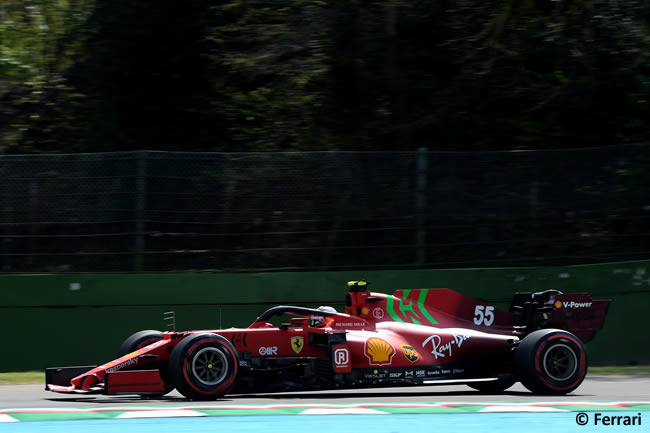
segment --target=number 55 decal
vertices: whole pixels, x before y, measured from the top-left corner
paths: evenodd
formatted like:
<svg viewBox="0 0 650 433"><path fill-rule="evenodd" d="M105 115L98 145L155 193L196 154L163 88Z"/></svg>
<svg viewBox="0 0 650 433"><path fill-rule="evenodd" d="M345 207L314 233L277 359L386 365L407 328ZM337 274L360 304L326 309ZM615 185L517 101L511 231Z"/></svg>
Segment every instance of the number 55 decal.
<svg viewBox="0 0 650 433"><path fill-rule="evenodd" d="M480 325L484 324L486 326L491 326L494 321L494 307L490 306L476 305L474 315L473 321L476 325Z"/></svg>

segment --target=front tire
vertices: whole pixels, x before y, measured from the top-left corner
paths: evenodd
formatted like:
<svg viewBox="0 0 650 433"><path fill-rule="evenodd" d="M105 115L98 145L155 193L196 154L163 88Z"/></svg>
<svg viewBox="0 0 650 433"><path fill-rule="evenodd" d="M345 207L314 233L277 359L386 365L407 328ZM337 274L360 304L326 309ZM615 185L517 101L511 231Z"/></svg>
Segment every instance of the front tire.
<svg viewBox="0 0 650 433"><path fill-rule="evenodd" d="M202 333L189 336L184 339L173 349L169 362L169 371L172 382L180 393L187 398L197 400L214 400L225 394L234 385L238 370L239 362L237 352L231 343L223 337L213 333Z"/></svg>
<svg viewBox="0 0 650 433"><path fill-rule="evenodd" d="M154 330L144 330L135 333L128 337L121 345L118 352L118 357L124 356L150 344L163 339L163 335L162 332Z"/></svg>
<svg viewBox="0 0 650 433"><path fill-rule="evenodd" d="M135 333L128 337L121 345L118 352L118 358L124 356L153 343L162 340L163 336L162 332L155 330L144 330ZM167 370L168 366L166 362L162 363L155 363L150 365L159 369L160 375L165 384L163 393L157 394L142 394L141 397L146 398L153 398L162 396L169 393L174 390L174 386L170 382L169 376Z"/></svg>
<svg viewBox="0 0 650 433"><path fill-rule="evenodd" d="M587 360L586 353L582 344L576 336L568 332L555 329L545 329L536 331L526 336L520 343L516 350L515 361L517 375L523 385L533 393L551 395L563 395L575 390L584 380L587 370Z"/></svg>

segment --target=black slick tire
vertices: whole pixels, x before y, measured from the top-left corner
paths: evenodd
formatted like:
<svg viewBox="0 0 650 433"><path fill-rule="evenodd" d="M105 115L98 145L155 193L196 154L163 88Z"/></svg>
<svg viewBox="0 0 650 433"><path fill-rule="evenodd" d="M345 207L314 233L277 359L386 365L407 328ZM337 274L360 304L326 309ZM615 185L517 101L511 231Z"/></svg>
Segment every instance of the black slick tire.
<svg viewBox="0 0 650 433"><path fill-rule="evenodd" d="M121 357L150 344L163 339L163 335L162 332L154 330L144 330L135 333L128 337L121 345L118 352L118 357Z"/></svg>
<svg viewBox="0 0 650 433"><path fill-rule="evenodd" d="M128 337L121 345L118 352L118 357L122 357L155 342L163 339L163 335L162 332L155 330L144 330L135 333ZM167 370L168 366L167 362L149 364L152 368L156 368L160 371L160 375L165 384L165 389L163 393L154 395L148 394L142 394L141 396L145 398L153 398L162 396L174 390L174 386L170 382L169 376Z"/></svg>
<svg viewBox="0 0 650 433"><path fill-rule="evenodd" d="M172 382L180 393L187 398L195 400L213 400L222 396L231 389L235 382L239 365L238 355L233 345L222 336L211 333L201 333L187 336L174 348L171 354L168 368Z"/></svg>
<svg viewBox="0 0 650 433"><path fill-rule="evenodd" d="M563 395L575 390L584 380L587 370L587 359L585 350L580 340L574 335L566 331L555 329L542 329L534 332L524 337L517 348L515 355L515 365L517 376L523 385L533 393L549 395Z"/></svg>

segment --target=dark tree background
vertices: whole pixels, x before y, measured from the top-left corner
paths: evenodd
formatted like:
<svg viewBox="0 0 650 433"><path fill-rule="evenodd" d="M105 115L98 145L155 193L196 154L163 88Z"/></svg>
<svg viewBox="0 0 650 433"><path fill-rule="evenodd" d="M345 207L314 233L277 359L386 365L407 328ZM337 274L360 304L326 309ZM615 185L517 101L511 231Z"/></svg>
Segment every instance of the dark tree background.
<svg viewBox="0 0 650 433"><path fill-rule="evenodd" d="M571 0L155 0L1 0L0 5L0 154L75 153L79 155L3 156L0 161L0 254L2 270L102 269L125 270L287 268L331 269L340 266L466 266L580 263L648 257L648 187L650 71L650 1ZM145 149L193 152L222 151L170 157L153 152L103 155L94 153ZM497 150L593 148L537 152L492 152ZM273 152L315 150L372 151L327 153Z"/></svg>
<svg viewBox="0 0 650 433"><path fill-rule="evenodd" d="M309 0L197 0L186 2L171 0L4 0L0 6L0 153L85 152L145 149L206 151L347 150L381 150L394 149L467 150L526 149L595 146L648 140L650 80L650 5L647 1L453 0Z"/></svg>

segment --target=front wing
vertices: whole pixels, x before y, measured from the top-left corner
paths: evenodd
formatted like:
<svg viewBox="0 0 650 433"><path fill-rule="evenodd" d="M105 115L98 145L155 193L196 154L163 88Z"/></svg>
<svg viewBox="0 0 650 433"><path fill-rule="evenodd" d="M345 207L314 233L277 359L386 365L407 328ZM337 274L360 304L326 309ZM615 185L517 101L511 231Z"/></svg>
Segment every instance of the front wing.
<svg viewBox="0 0 650 433"><path fill-rule="evenodd" d="M71 379L84 374L96 368L96 366L82 366L76 367L46 368L46 385L45 390L61 393L76 394L127 394L156 395L163 394L165 389L165 385L160 375L159 370L140 370L120 371L107 373L103 380L99 380L91 386L86 388L71 385Z"/></svg>

